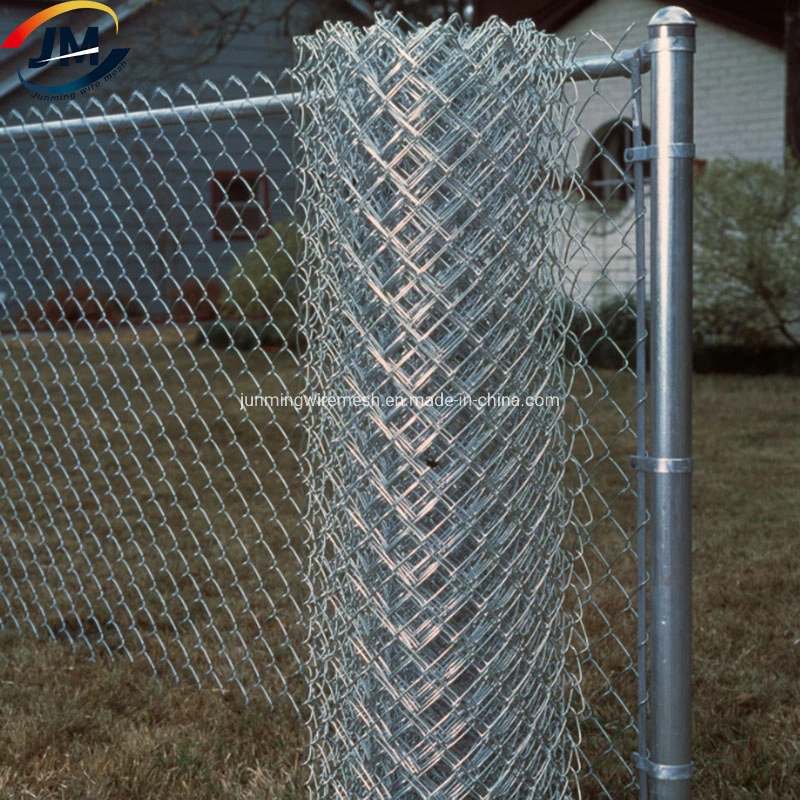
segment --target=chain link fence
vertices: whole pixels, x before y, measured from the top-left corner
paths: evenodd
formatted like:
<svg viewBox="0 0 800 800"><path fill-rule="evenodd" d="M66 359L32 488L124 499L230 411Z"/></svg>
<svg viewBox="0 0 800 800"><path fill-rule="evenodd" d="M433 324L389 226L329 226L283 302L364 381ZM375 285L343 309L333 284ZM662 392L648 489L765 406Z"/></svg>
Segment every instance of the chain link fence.
<svg viewBox="0 0 800 800"><path fill-rule="evenodd" d="M263 77L246 86L236 82L195 97L137 97L74 119L75 108L50 107L51 120L7 120L0 145L0 289L6 297L0 350L2 362L0 595L1 624L64 641L94 657L100 654L143 660L160 676L264 695L299 707L302 688L300 567L301 559L298 414L290 407L244 407L246 397L294 393L300 355L287 338L267 349L223 346L234 339L242 347L279 317L278 304L292 305L282 281L251 281L249 275L265 265L258 246L289 230L294 204L291 109Z"/></svg>
<svg viewBox="0 0 800 800"><path fill-rule="evenodd" d="M644 170L635 183L619 149L643 140L637 57L591 36L567 46L523 23L511 28L495 20L471 32L452 21L410 31L383 20L370 29L330 28L301 42L300 99L260 77L189 96L155 96L5 119L0 130L0 520L0 626L55 639L88 654L139 660L160 677L270 699L309 726L311 791L321 797L563 797L629 797L640 784L630 753L643 751L643 485L628 466L643 426L643 246ZM313 395L378 397L377 405L305 405ZM523 406L478 406L480 396L518 397ZM452 397L452 406L416 404L411 397Z"/></svg>

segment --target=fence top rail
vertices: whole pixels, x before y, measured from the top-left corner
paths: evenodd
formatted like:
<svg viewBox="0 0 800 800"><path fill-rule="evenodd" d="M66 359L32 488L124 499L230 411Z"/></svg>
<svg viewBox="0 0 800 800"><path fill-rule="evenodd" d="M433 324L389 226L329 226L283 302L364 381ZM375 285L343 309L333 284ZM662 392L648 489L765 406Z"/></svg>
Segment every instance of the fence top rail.
<svg viewBox="0 0 800 800"><path fill-rule="evenodd" d="M634 59L640 56L640 74L646 73L650 67L650 54L645 44L637 48L629 49L607 55L578 58L569 74L570 78L576 81L589 80L598 80L606 78L619 77L631 78Z"/></svg>
<svg viewBox="0 0 800 800"><path fill-rule="evenodd" d="M298 101L299 93L285 93L226 101L222 100L196 104L72 118L51 120L0 127L0 141L30 138L54 137L86 133L114 133L131 128L162 127L168 125L237 119L290 113ZM568 76L575 81L592 80L615 77L631 77L633 59L641 54L641 73L649 69L649 53L642 47L608 55L577 58Z"/></svg>
<svg viewBox="0 0 800 800"><path fill-rule="evenodd" d="M129 111L106 115L84 116L67 119L59 119L0 127L0 141L24 138L37 138L86 133L114 133L130 128L162 127L167 125L237 119L290 113L299 98L295 92L223 101L215 101L191 105Z"/></svg>

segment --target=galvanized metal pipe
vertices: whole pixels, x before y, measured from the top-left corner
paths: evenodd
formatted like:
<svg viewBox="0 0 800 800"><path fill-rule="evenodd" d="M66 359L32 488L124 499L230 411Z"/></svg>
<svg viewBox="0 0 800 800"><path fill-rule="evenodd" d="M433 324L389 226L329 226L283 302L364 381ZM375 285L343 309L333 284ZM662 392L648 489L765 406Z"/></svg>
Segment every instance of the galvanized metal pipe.
<svg viewBox="0 0 800 800"><path fill-rule="evenodd" d="M693 62L695 23L687 11L673 6L658 11L649 22L652 87L651 130L653 149L651 164L652 233L651 238L651 448L645 469L651 473L652 549L650 624L651 683L651 750L646 762L654 800L687 800L691 795L691 414L692 220L693 162L691 145L693 138Z"/></svg>
<svg viewBox="0 0 800 800"><path fill-rule="evenodd" d="M96 134L110 132L118 133L125 130L140 130L146 128L225 120L229 121L255 117L290 113L297 101L297 94L287 93L232 100L222 100L183 106L175 106L135 111L123 111L115 114L89 115L0 127L0 141L29 138L54 137L90 133Z"/></svg>
<svg viewBox="0 0 800 800"><path fill-rule="evenodd" d="M89 132L94 134L152 127L159 127L203 121L227 120L289 113L299 100L296 92L276 95L256 96L239 100L217 101L190 105L122 112L114 114L93 115L84 113L73 118L51 120L0 127L0 140L66 136ZM636 48L605 56L588 57L576 59L569 76L577 81L616 77L630 77L633 59L641 54L643 73L649 68L649 56Z"/></svg>
<svg viewBox="0 0 800 800"><path fill-rule="evenodd" d="M574 64L569 77L576 81L589 80L594 81L607 78L618 77L631 78L634 59L640 59L639 70L643 73L648 72L650 65L649 54L641 48L635 48L608 55L586 57L575 59Z"/></svg>

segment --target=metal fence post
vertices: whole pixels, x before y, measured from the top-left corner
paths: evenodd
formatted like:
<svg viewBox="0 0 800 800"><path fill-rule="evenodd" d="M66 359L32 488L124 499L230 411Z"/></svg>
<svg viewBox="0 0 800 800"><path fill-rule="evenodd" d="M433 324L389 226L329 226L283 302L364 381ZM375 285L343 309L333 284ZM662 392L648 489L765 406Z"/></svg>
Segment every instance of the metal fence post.
<svg viewBox="0 0 800 800"><path fill-rule="evenodd" d="M650 387L652 426L650 454L642 468L651 473L652 557L650 636L651 672L651 750L646 764L655 800L686 800L691 794L691 344L692 304L691 295L693 156L693 53L695 49L695 24L690 14L681 8L669 7L656 12L649 24L649 48L652 60L652 99L651 202L652 206L651 363Z"/></svg>

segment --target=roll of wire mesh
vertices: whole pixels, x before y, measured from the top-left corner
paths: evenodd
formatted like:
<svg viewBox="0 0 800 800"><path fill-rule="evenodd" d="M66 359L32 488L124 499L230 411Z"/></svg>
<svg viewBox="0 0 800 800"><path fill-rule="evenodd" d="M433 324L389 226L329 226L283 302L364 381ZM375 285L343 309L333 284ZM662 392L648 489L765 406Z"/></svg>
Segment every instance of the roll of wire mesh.
<svg viewBox="0 0 800 800"><path fill-rule="evenodd" d="M526 22L510 27L495 19L471 31L456 18L421 28L380 18L368 29L332 23L301 41L298 69L302 230L306 282L304 331L309 341L306 391L315 399L306 411L310 621L310 794L318 800L452 800L556 798L569 794L571 738L565 596L571 563L562 546L570 499L562 487L568 443L563 410L566 391L563 231L567 200L570 105L565 95L567 60L565 45Z"/></svg>

